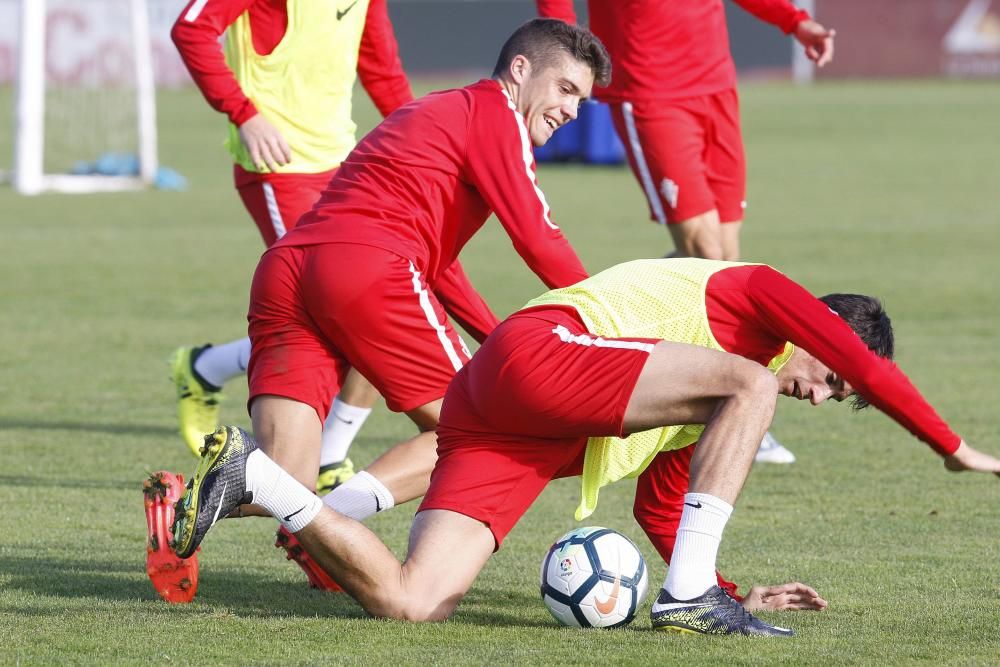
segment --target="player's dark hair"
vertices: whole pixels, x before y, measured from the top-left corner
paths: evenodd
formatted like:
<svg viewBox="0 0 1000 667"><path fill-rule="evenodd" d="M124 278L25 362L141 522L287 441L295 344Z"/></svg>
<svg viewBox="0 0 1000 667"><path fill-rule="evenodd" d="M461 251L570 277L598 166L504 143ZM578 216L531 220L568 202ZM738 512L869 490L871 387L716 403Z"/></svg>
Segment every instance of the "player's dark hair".
<svg viewBox="0 0 1000 667"><path fill-rule="evenodd" d="M844 319L869 349L879 356L891 360L894 354L894 336L891 321L879 300L871 296L852 294L829 294L819 298L831 309ZM854 394L852 406L856 411L868 407L869 402L859 394Z"/></svg>
<svg viewBox="0 0 1000 667"><path fill-rule="evenodd" d="M518 28L508 39L502 48L492 76L496 78L506 73L513 59L518 55L526 57L533 67L544 69L554 65L558 54L562 52L589 66L594 76L595 84L599 86L609 85L611 78L611 59L605 47L595 35L585 28L559 20L538 18L527 22Z"/></svg>

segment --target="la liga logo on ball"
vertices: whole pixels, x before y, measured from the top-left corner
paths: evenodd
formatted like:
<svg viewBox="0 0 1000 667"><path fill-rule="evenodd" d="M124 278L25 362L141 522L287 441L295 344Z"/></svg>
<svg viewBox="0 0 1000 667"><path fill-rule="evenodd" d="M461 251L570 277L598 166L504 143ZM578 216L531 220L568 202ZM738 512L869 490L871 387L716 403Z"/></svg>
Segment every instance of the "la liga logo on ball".
<svg viewBox="0 0 1000 667"><path fill-rule="evenodd" d="M632 621L648 590L648 573L642 554L631 540L614 530L600 527L577 528L562 536L551 546L542 562L540 588L541 596L554 618L562 624L570 627L605 628L621 627Z"/></svg>

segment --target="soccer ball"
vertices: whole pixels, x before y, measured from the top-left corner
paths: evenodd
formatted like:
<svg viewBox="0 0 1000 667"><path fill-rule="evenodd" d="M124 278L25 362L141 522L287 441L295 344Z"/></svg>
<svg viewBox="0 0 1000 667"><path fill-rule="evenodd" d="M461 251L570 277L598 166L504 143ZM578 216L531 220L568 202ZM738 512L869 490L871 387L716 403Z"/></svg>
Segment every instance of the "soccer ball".
<svg viewBox="0 0 1000 667"><path fill-rule="evenodd" d="M551 546L542 562L541 571L541 595L549 610L558 622L567 626L609 628L623 626L631 622L648 589L648 572L642 555L632 541L614 530L598 527L577 528L562 536Z"/></svg>

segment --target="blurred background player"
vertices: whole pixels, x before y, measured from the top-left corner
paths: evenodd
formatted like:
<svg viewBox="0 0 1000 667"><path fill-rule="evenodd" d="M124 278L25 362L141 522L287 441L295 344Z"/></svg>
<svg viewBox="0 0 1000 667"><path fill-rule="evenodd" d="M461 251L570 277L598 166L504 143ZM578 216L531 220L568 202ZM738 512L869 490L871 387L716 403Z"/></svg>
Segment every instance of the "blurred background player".
<svg viewBox="0 0 1000 667"><path fill-rule="evenodd" d="M605 43L616 71L610 86L595 90L595 97L609 103L615 127L625 147L630 165L646 197L652 220L667 227L676 246L672 256L737 261L740 257L739 236L745 208L746 167L739 117L736 69L730 51L723 0L614 0L588 0L589 28ZM809 14L787 0L733 0L756 17L792 35L802 44L808 57L821 67L832 60L834 33L811 19ZM758 462L793 463L796 457L768 432L755 458ZM540 14L573 22L577 21L572 0L535 0Z"/></svg>
<svg viewBox="0 0 1000 667"><path fill-rule="evenodd" d="M385 0L358 0L352 3L321 0L194 0L185 7L170 33L183 60L209 105L227 115L230 125L226 146L234 158L234 185L268 247L285 234L313 204L355 142L356 127L351 117L353 85L358 77L383 117L413 98L399 55ZM172 377L177 389L179 427L187 445L197 454L205 434L214 431L218 421L220 392L223 383L246 372L250 351L249 337L221 345L179 348L171 358ZM321 495L354 474L347 451L379 395L360 374L351 372L326 417L317 489ZM218 40L225 31L225 54Z"/></svg>

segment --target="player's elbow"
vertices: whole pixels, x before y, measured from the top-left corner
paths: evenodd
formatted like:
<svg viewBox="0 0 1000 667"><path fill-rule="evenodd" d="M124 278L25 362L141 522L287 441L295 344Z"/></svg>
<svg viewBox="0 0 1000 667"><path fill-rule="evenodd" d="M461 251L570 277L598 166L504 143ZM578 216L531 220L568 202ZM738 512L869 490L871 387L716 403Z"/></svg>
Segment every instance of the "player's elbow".
<svg viewBox="0 0 1000 667"><path fill-rule="evenodd" d="M178 52L182 59L186 62L191 46L197 39L192 24L185 22L181 17L173 26L170 32L170 37Z"/></svg>

